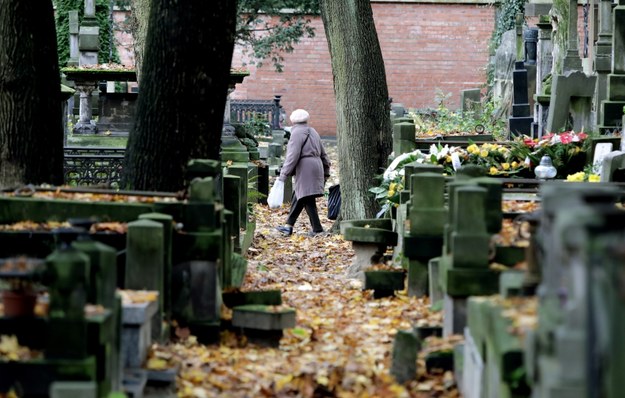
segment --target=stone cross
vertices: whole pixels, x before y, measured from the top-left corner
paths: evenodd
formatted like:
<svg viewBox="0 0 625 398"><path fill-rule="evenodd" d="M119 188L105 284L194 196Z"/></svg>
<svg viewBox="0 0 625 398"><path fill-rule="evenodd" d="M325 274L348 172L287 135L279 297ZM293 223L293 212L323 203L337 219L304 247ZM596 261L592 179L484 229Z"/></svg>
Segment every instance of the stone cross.
<svg viewBox="0 0 625 398"><path fill-rule="evenodd" d="M77 66L79 63L79 56L78 37L79 29L78 10L72 10L68 11L69 21L69 40L70 54L70 58L68 62L68 66Z"/></svg>
<svg viewBox="0 0 625 398"><path fill-rule="evenodd" d="M85 0L84 5L84 17L87 18L95 18L95 0Z"/></svg>
<svg viewBox="0 0 625 398"><path fill-rule="evenodd" d="M578 17L577 0L569 0L569 10L568 33L568 38L567 53L563 65L563 69L565 73L568 72L582 69L581 60L578 51L578 40L577 23Z"/></svg>

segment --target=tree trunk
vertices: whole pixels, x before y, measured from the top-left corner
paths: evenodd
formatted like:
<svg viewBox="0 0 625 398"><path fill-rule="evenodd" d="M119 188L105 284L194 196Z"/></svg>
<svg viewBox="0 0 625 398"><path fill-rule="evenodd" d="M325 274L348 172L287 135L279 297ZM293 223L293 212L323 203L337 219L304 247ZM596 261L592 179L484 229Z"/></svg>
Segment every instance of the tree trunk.
<svg viewBox="0 0 625 398"><path fill-rule="evenodd" d="M149 26L143 60L141 83L134 128L130 133L124 168L124 188L144 190L179 191L184 185L184 171L189 160L193 158L219 159L219 149L234 41L236 0L207 1L203 0L194 0L182 3L175 0L154 0L151 5Z"/></svg>
<svg viewBox="0 0 625 398"><path fill-rule="evenodd" d="M131 13L130 17L131 21L131 29L133 36L133 46L135 58L135 66L137 77L137 82L140 83L141 74L140 74L143 61L143 54L148 26L151 0L133 0L130 2L131 6Z"/></svg>
<svg viewBox="0 0 625 398"><path fill-rule="evenodd" d="M0 4L0 188L12 187L24 183L40 184L45 183L59 185L63 183L63 139L62 110L56 38L52 3L48 0L36 1L2 0Z"/></svg>
<svg viewBox="0 0 625 398"><path fill-rule="evenodd" d="M374 198L367 190L378 184L375 177L380 174L387 165L387 159L392 150L392 134L390 120L390 110L384 63L373 19L372 9L369 0L321 0L320 5L322 18L330 52L336 101L338 154L340 165L340 180L342 197L341 216L342 220L372 218L376 213L376 204Z"/></svg>
<svg viewBox="0 0 625 398"><path fill-rule="evenodd" d="M563 74L563 64L567 51L569 16L569 0L554 0L551 10L549 12L553 28L552 37L552 54L553 60L551 74Z"/></svg>

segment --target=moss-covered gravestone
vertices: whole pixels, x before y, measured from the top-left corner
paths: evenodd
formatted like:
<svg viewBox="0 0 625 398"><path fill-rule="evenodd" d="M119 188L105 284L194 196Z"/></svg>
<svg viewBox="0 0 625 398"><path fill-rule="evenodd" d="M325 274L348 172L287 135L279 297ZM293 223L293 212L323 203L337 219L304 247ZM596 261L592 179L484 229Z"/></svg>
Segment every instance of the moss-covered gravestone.
<svg viewBox="0 0 625 398"><path fill-rule="evenodd" d="M387 248L396 245L398 238L397 233L391 230L392 224L390 219L372 219L368 220L348 220L341 222L341 231L345 240L352 241L352 247L355 251L355 255L352 264L348 267L347 276L351 278L356 278L364 282L364 271L372 265L383 263Z"/></svg>
<svg viewBox="0 0 625 398"><path fill-rule="evenodd" d="M164 293L164 231L162 223L150 220L143 219L128 223L125 277L124 281L126 289L137 290L151 290L159 292L159 297L163 297ZM157 341L161 339L162 335L163 308L161 298L158 307L152 326L152 338Z"/></svg>
<svg viewBox="0 0 625 398"><path fill-rule="evenodd" d="M430 259L440 255L442 250L444 228L447 217L444 195L445 191L445 178L441 173L414 173L410 178L411 184L411 198L407 206L409 225L403 236L403 255L409 259L408 272L408 295L413 296L422 296L427 294L428 289L427 285L428 275L427 264Z"/></svg>
<svg viewBox="0 0 625 398"><path fill-rule="evenodd" d="M444 293L444 335L461 334L466 324L466 298L471 295L491 294L496 292L498 287L498 275L489 269L489 250L490 236L487 232L485 219L484 202L488 190L472 184L462 186L456 186L453 192L452 222L449 227L449 231L445 245L447 252L441 256L439 264L439 282Z"/></svg>

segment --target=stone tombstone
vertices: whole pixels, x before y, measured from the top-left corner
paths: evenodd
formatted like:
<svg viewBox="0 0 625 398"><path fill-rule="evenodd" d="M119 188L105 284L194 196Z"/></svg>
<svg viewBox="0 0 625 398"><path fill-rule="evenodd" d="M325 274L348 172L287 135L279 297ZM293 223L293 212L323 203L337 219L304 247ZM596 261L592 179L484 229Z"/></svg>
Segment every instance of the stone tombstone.
<svg viewBox="0 0 625 398"><path fill-rule="evenodd" d="M588 76L580 71L575 71L562 75L555 75L553 76L550 102L546 128L547 131L555 132L564 130L585 131L591 130L593 126L593 121L591 115L592 102L595 90L596 76Z"/></svg>
<svg viewBox="0 0 625 398"><path fill-rule="evenodd" d="M89 303L98 304L112 310L116 306L115 293L117 286L117 252L114 248L99 242L89 239L80 239L73 242L72 246L78 250L86 254L90 260L90 271L89 290L87 293L87 299Z"/></svg>
<svg viewBox="0 0 625 398"><path fill-rule="evenodd" d="M392 103L391 106L391 112L397 117L402 117L406 115L406 110L403 104L397 103Z"/></svg>
<svg viewBox="0 0 625 398"><path fill-rule="evenodd" d="M477 114L481 113L481 89L467 89L465 90L461 90L461 104L463 112L473 112Z"/></svg>
<svg viewBox="0 0 625 398"><path fill-rule="evenodd" d="M625 5L621 2L613 9L613 29L612 52L612 74L625 75L625 57L621 56L625 53Z"/></svg>
<svg viewBox="0 0 625 398"><path fill-rule="evenodd" d="M173 217L168 214L153 212L155 213L146 213L139 216L139 220L150 220L160 223L163 227L163 281L163 294L159 295L159 302L161 307L166 314L169 314L171 303L171 297L170 284L166 281L170 281L172 269L172 247L174 228L173 230L174 222Z"/></svg>
<svg viewBox="0 0 625 398"><path fill-rule="evenodd" d="M90 261L89 256L69 245L76 235L72 232L60 232L59 237L62 241L61 246L46 258L46 283L48 287L49 299L49 326L46 341L45 358L68 358L81 359L87 357L87 325L84 312L87 296L88 277L90 268Z"/></svg>
<svg viewBox="0 0 625 398"><path fill-rule="evenodd" d="M607 81L608 75L612 70L612 0L601 0L599 3L599 25L598 40L596 41L594 55L594 65L597 76L597 82L594 103L598 104L595 117L596 125L601 125L602 102L607 100Z"/></svg>
<svg viewBox="0 0 625 398"><path fill-rule="evenodd" d="M622 243L625 221L625 214L614 205L619 191L613 186L578 183L572 184L552 182L540 187L544 211L540 226L544 255L542 280L539 291L538 327L536 331L537 343L533 345L533 356L537 365L532 382L535 393L542 397L584 396L596 386L603 386L604 392L601 396L616 397L622 395L622 377L625 366L625 347L620 336L625 332L625 321L615 313L624 309L622 293L616 293L624 288L622 283L614 281L615 272L622 273L623 263Z"/></svg>
<svg viewBox="0 0 625 398"><path fill-rule="evenodd" d="M533 122L533 118L531 115L531 111L529 97L529 84L528 71L523 61L516 61L513 73L513 92L512 115L509 119L509 126L511 134L516 135L531 135L531 126Z"/></svg>
<svg viewBox="0 0 625 398"><path fill-rule="evenodd" d="M494 59L495 66L493 88L493 98L496 103L501 103L503 108L507 109L510 104L512 96L512 72L514 68L514 64L516 59L516 34L515 30L510 30L503 33L500 46L497 48Z"/></svg>
<svg viewBox="0 0 625 398"><path fill-rule="evenodd" d="M601 104L600 126L602 130L615 130L620 127L623 119L623 110L625 106L625 61L622 55L625 50L625 5L621 1L613 10L612 21L613 25L612 36L611 72L607 77L607 86L606 99Z"/></svg>
<svg viewBox="0 0 625 398"><path fill-rule="evenodd" d="M538 28L533 27L529 28L526 28L523 33L524 45L524 59L526 64L536 65L537 61L537 54L538 32L539 34Z"/></svg>
<svg viewBox="0 0 625 398"><path fill-rule="evenodd" d="M220 316L221 296L221 290L219 280L219 267L217 262L209 261L196 261L198 260L177 264L174 268L172 278L173 311L176 318L182 321L209 322L218 321Z"/></svg>
<svg viewBox="0 0 625 398"><path fill-rule="evenodd" d="M159 301L163 300L164 292L165 255L164 248L164 231L162 223L147 219L142 219L128 223L126 258L126 265L124 283L125 289L142 290L153 290L159 292ZM160 341L162 332L163 307L161 303L153 320L152 329L152 338Z"/></svg>
<svg viewBox="0 0 625 398"><path fill-rule="evenodd" d="M85 7L83 20L79 28L78 36L79 58L79 65L87 65L98 64L99 36L99 27L95 15L95 0L85 0Z"/></svg>
<svg viewBox="0 0 625 398"><path fill-rule="evenodd" d="M402 154L411 152L416 149L416 132L414 123L406 121L393 124L393 152L395 157L396 157Z"/></svg>
<svg viewBox="0 0 625 398"><path fill-rule="evenodd" d="M454 268L484 268L488 266L488 252L490 237L487 232L485 213L485 200L488 190L478 186L472 186L468 185L456 188L454 192L455 198L452 219L452 228L450 249Z"/></svg>
<svg viewBox="0 0 625 398"><path fill-rule="evenodd" d="M619 151L613 151L604 156L602 160L601 167L601 182L625 182L625 152Z"/></svg>
<svg viewBox="0 0 625 398"><path fill-rule="evenodd" d="M72 10L68 11L69 25L69 46L70 56L68 62L68 66L78 66L79 62L79 46L78 42L79 24L78 10Z"/></svg>
<svg viewBox="0 0 625 398"><path fill-rule="evenodd" d="M398 383L402 384L415 379L417 375L417 355L420 348L420 343L416 335L413 330L398 330L395 336L392 351L392 355L391 374L394 376Z"/></svg>
<svg viewBox="0 0 625 398"><path fill-rule="evenodd" d="M536 75L536 84L534 110L534 124L533 128L536 137L540 138L545 132L545 127L547 120L549 103L551 70L553 61L552 51L553 47L551 38L552 32L552 26L547 15L541 15L537 24L539 30L538 35Z"/></svg>
<svg viewBox="0 0 625 398"><path fill-rule="evenodd" d="M447 212L444 201L445 185L445 177L441 174L426 172L414 174L410 177L411 197L409 214L411 235L442 235L444 231L444 225L447 218Z"/></svg>
<svg viewBox="0 0 625 398"><path fill-rule="evenodd" d="M224 202L224 206L228 211L232 212L232 216L229 219L231 230L235 237L234 242L235 246L235 250L240 250L241 211L241 207L239 205L241 198L241 190L240 177L229 174L225 174L223 180Z"/></svg>

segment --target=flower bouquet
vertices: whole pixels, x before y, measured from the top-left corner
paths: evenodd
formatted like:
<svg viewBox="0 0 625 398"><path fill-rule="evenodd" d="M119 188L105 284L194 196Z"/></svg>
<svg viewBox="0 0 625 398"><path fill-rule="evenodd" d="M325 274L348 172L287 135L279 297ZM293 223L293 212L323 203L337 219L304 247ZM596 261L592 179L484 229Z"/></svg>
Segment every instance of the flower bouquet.
<svg viewBox="0 0 625 398"><path fill-rule="evenodd" d="M528 137L523 137L514 141L512 150L519 157L525 158L532 170L538 164L543 156L548 155L551 159L558 172L556 178L566 178L566 176L583 170L586 164L586 154L590 145L590 140L588 140L588 134L581 132L569 131L557 134L550 133L538 139L532 139Z"/></svg>

